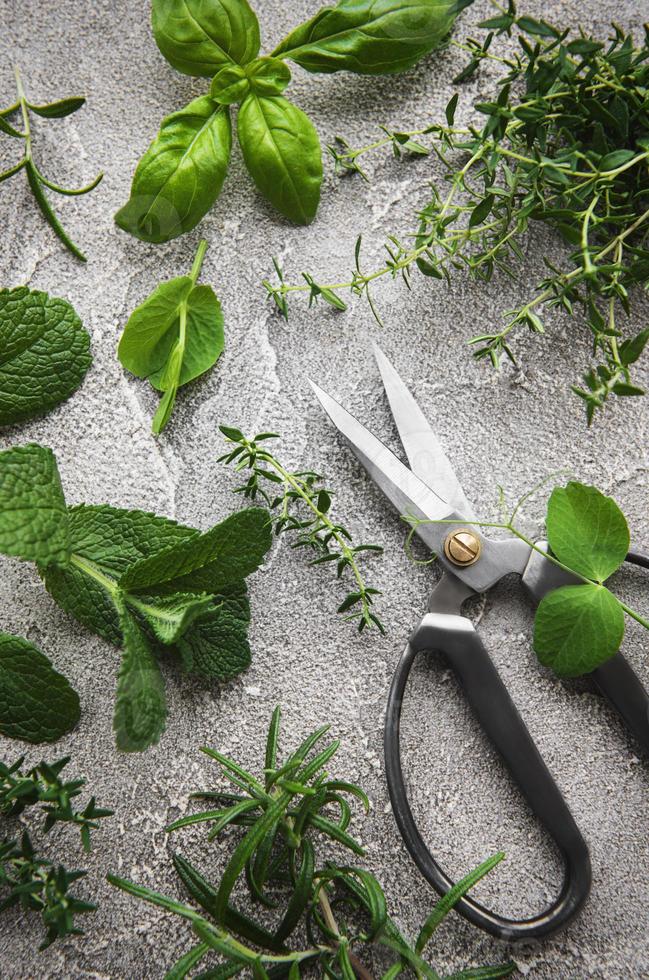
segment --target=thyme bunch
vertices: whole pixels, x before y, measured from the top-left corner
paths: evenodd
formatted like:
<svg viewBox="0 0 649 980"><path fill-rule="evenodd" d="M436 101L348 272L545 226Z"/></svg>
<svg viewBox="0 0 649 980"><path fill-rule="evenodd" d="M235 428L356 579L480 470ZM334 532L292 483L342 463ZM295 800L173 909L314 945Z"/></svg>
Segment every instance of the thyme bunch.
<svg viewBox="0 0 649 980"><path fill-rule="evenodd" d="M225 978L245 974L259 979L286 977L297 980L303 973L347 980L374 980L373 962L382 963L382 980L390 980L404 973L431 980L440 978L424 957L427 943L456 902L505 856L501 852L484 862L440 900L426 919L415 942L407 941L388 913L386 897L376 877L359 866L338 863L322 854L323 847L333 843L359 857L365 852L348 830L352 815L349 799L358 799L368 812L370 800L358 785L328 776L326 768L340 746L336 739L322 747L328 725L315 730L283 764L278 759L280 708L274 710L266 742L263 776L257 777L214 749L202 750L220 766L222 774L237 788L235 794L218 790L191 794L210 803L210 809L183 817L166 828L171 832L197 824L210 824L208 840L219 838L225 830L242 830L218 885L181 855L174 853L173 864L184 887L200 910L111 874L107 880L130 894L179 916L189 922L197 940L166 975L181 980L211 953L217 953L223 962L200 975ZM514 963L456 973L455 980L504 977L514 972ZM244 884L254 910L264 910L260 920L235 908L231 900L238 884Z"/></svg>
<svg viewBox="0 0 649 980"><path fill-rule="evenodd" d="M380 591L368 585L358 560L360 554L382 552L382 547L374 544L354 544L351 532L330 516L333 491L325 487L319 474L312 471L290 471L266 446L268 440L280 438L277 433L263 432L250 440L237 428L220 426L221 432L234 447L218 459L221 463L234 464L237 472L247 473L246 483L234 491L252 500L261 497L269 507L276 536L290 531L294 536L291 548L303 548L315 555L310 565L335 564L338 579L346 573L352 578L353 586L338 607L337 612L346 615L346 620L357 622L359 633L367 626L374 626L384 633L384 627L372 606Z"/></svg>
<svg viewBox="0 0 649 980"><path fill-rule="evenodd" d="M503 311L503 327L469 339L475 357L499 366L504 356L515 363L513 339L521 328L544 333L543 308L556 308L571 316L582 312L591 336L593 361L573 391L584 401L589 424L611 396L634 397L645 393L632 379L632 368L649 340L649 329L623 331L620 319L631 316L633 292L649 281L649 109L646 94L649 83L649 29L640 44L615 24L607 41L591 38L584 29L576 33L518 14L514 0L503 7L492 0L497 15L480 23L487 36L459 45L471 59L455 81L468 79L487 58L503 69L492 98L475 106L484 121L464 127L455 124L458 93L447 103L446 120L413 131L384 130L384 137L356 150L341 139L331 149L338 171L365 174L358 161L363 154L390 146L395 154L424 152L417 137L430 136L431 150L443 168L446 190L433 183L428 202L417 214L416 227L407 237L388 237L384 264L368 273L361 269L359 238L352 277L324 285L308 273L303 283L263 283L285 317L291 293L307 291L311 302L319 298L345 305L340 293L366 297L380 321L370 290L378 279L401 277L408 286L414 269L433 279L450 281L461 270L485 284L498 272L517 279L523 243L531 224L539 221L555 230L570 251L562 264L543 256L547 272L521 306ZM510 55L493 53L494 38L516 32L518 48Z"/></svg>

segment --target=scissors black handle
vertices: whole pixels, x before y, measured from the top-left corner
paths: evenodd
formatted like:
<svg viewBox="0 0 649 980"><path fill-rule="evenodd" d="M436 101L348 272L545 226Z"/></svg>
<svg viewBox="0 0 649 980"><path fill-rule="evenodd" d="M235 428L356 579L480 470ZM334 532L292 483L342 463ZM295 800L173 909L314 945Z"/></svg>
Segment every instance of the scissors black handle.
<svg viewBox="0 0 649 980"><path fill-rule="evenodd" d="M536 939L553 932L567 923L583 904L590 890L591 870L588 848L560 791L543 760L488 653L475 631L459 625L469 621L438 614L428 614L409 641L395 673L388 701L384 740L387 782L395 818L407 848L422 874L442 896L449 891L453 883L432 856L418 830L408 800L400 758L400 715L405 687L416 656L423 651L440 651L454 670L482 727L500 753L531 807L560 849L565 865L565 877L559 897L547 910L528 919L516 920L499 915L467 896L455 905L456 910L485 931L508 941ZM448 628L450 619L458 621L458 629Z"/></svg>
<svg viewBox="0 0 649 980"><path fill-rule="evenodd" d="M540 755L498 672L479 638L466 619L441 614L428 614L411 639L397 667L389 694L384 737L387 782L395 818L407 848L422 874L441 895L446 894L454 884L432 856L418 830L408 800L400 758L400 717L405 687L415 658L421 651L440 651L453 668L482 727L500 753L531 807L558 846L564 860L565 876L559 896L547 910L528 919L516 920L499 915L467 896L455 905L456 910L485 931L508 941L538 939L564 926L582 906L590 891L591 869L588 848L558 787ZM649 752L649 695L629 665L619 653L593 673L594 680L622 715L628 727ZM649 556L629 552L627 561L649 569Z"/></svg>

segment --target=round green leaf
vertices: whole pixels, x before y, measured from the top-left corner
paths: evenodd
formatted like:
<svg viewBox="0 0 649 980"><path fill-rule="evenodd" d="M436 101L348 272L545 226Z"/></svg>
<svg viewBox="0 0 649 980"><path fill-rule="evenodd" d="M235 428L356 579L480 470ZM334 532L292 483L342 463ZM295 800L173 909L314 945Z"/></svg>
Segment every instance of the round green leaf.
<svg viewBox="0 0 649 980"><path fill-rule="evenodd" d="M79 698L65 677L56 671L47 657L26 639L0 632L0 733L8 737L21 739L31 743L53 742L74 728L80 717Z"/></svg>
<svg viewBox="0 0 649 980"><path fill-rule="evenodd" d="M245 70L240 65L228 65L220 70L213 78L210 88L210 96L216 101L221 104L227 105L243 101L250 89L250 84Z"/></svg>
<svg viewBox="0 0 649 980"><path fill-rule="evenodd" d="M279 59L268 57L263 57L256 60L247 65L245 70L254 91L261 95L280 95L288 85L291 79L291 72L287 65Z"/></svg>
<svg viewBox="0 0 649 980"><path fill-rule="evenodd" d="M160 50L169 63L180 72L199 77L211 77L224 66L232 63L245 64L255 58L259 51L260 35L257 17L246 0L152 0L152 24L154 36Z"/></svg>
<svg viewBox="0 0 649 980"><path fill-rule="evenodd" d="M564 564L577 573L600 583L605 581L623 562L629 549L629 529L625 518L615 501L607 497L594 487L572 482L564 488L555 488L548 503L547 522L548 541L553 554Z"/></svg>
<svg viewBox="0 0 649 980"><path fill-rule="evenodd" d="M534 649L542 664L552 668L559 676L576 676L591 672L615 654L619 648L624 634L624 615L621 605L612 593L602 585L585 585L564 586L551 592L543 598L537 610L534 629Z"/></svg>

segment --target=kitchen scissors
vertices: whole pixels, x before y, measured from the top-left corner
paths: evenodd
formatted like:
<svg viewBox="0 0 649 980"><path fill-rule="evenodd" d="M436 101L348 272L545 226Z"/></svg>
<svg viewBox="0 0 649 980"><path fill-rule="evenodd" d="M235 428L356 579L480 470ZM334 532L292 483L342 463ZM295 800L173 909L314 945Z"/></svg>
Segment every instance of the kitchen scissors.
<svg viewBox="0 0 649 980"><path fill-rule="evenodd" d="M522 920L504 917L467 896L455 905L456 910L485 931L509 941L540 938L562 927L575 915L587 898L592 881L588 847L568 807L471 621L460 613L466 598L485 591L505 576L516 572L535 603L554 588L577 581L515 536L496 540L486 538L474 524L475 514L435 434L405 384L384 354L375 346L375 355L393 416L411 469L406 466L377 438L319 386L311 382L320 403L357 458L400 514L438 523L417 523L416 532L443 565L443 572L430 597L427 612L411 636L395 672L388 699L384 736L387 784L395 818L407 848L422 874L442 896L454 886L428 849L418 829L408 799L400 757L400 716L405 687L414 661L421 652L439 652L452 667L479 722L499 752L532 809L558 846L564 862L565 876L559 896L545 911ZM590 674L598 689L608 697L644 750L649 751L649 695L619 650L614 657ZM649 569L649 556L630 552L626 561ZM547 542L537 542L537 547L547 551Z"/></svg>

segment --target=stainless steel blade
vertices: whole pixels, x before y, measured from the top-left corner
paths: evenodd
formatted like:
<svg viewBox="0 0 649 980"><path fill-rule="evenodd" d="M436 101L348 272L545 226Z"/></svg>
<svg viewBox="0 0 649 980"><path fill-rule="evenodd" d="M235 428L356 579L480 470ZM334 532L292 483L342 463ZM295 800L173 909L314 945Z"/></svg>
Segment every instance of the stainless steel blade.
<svg viewBox="0 0 649 980"><path fill-rule="evenodd" d="M450 519L454 513L454 508L439 496L403 463L374 435L314 382L310 381L318 399L333 423L346 440L354 454L401 515L436 521ZM448 529L445 525L423 524L418 526L417 533L430 548L437 553Z"/></svg>
<svg viewBox="0 0 649 980"><path fill-rule="evenodd" d="M439 496L446 500L452 508L468 520L475 520L475 513L467 498L450 462L429 423L409 390L391 363L378 346L374 344L374 351L390 406L400 437L413 472Z"/></svg>

